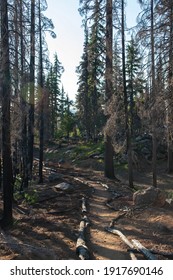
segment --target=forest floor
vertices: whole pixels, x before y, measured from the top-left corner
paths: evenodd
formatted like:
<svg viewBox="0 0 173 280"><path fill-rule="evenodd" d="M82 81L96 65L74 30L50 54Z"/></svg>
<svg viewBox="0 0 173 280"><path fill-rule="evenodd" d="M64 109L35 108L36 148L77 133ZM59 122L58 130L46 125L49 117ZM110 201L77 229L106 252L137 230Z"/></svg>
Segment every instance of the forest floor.
<svg viewBox="0 0 173 280"><path fill-rule="evenodd" d="M112 180L106 179L103 175L103 161L98 158L92 158L89 156L80 158L75 154L77 145L72 144L59 147L56 146L48 147L45 154L44 183L40 185L35 183L31 185L24 199L19 197L17 203L14 204L14 226L5 230L0 229L0 260L13 259L43 259L78 260L79 256L76 252L76 244L79 234L79 226L84 214L82 211L82 199L85 198L87 210L86 214L89 221L89 225L86 230L86 236L85 241L90 254L90 259L99 260L130 260L129 248L118 236L106 231L106 228L112 226L123 233L127 237L129 241L138 240L148 249L161 251L167 253L173 253L173 206L167 203L164 207L140 207L136 208L133 204L133 191L128 187L127 180L127 170L120 168L115 169L118 180ZM168 175L165 171L165 163L161 162L158 168L158 187L166 192L168 198L173 197L173 175ZM134 171L135 188L139 190L151 186L152 178L149 165L141 163L143 171ZM55 187L62 182L66 182L73 186L73 189L62 190ZM57 175L57 182L50 182L50 175ZM168 259L162 254L157 254L157 259ZM136 253L137 259L145 259L142 254ZM0 201L0 215L2 211L2 196ZM35 169L37 170L37 160L35 160Z"/></svg>

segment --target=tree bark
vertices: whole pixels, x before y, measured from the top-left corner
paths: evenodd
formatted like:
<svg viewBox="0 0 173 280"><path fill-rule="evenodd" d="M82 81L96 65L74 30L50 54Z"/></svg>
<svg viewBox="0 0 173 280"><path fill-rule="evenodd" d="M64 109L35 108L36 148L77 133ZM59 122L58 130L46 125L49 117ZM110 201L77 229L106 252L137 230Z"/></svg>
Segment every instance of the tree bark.
<svg viewBox="0 0 173 280"><path fill-rule="evenodd" d="M168 81L169 85L168 98L167 118L167 137L168 155L168 163L167 161L168 168L168 172L171 173L173 172L173 148L172 129L172 123L173 119L172 115L173 113L172 106L169 104L172 104L173 96L173 82L172 84L173 78L173 6L172 1L168 1L170 2L170 14L169 18L170 26L170 32L169 55L169 64Z"/></svg>
<svg viewBox="0 0 173 280"><path fill-rule="evenodd" d="M8 9L7 0L3 0L1 3L1 38L2 58L1 60L2 64L1 68L3 77L2 80L2 148L3 170L3 201L4 199L3 212L2 225L5 226L12 224L13 220L12 212L13 190L13 176L12 169L11 146L10 123L10 100L11 96L10 72L9 49L9 42L8 19Z"/></svg>
<svg viewBox="0 0 173 280"><path fill-rule="evenodd" d="M106 101L110 100L112 95L113 89L113 81L112 83L113 75L113 38L112 40L113 32L112 11L113 10L112 5L112 0L107 0L106 7L106 70L105 74L106 86ZM104 167L104 171L105 177L111 178L115 178L114 172L114 168L113 155L114 153L112 144L110 136L106 134L105 137L105 152Z"/></svg>
<svg viewBox="0 0 173 280"><path fill-rule="evenodd" d="M126 68L125 49L125 21L124 4L124 0L122 0L122 57L123 75L123 82L124 96L124 100L125 118L125 124L127 148L128 162L128 173L129 183L129 187L133 188L133 177L132 152L131 135L131 131L129 125L129 121L128 102L127 94L126 77Z"/></svg>
<svg viewBox="0 0 173 280"><path fill-rule="evenodd" d="M25 68L25 51L24 40L23 23L22 25L23 19L23 7L22 0L20 0L20 17L19 15L20 21L20 49L21 55L20 55L21 79L21 86L20 84L21 92L20 98L21 118L21 128L22 126L21 133L21 139L20 143L21 149L21 166L22 180L20 189L22 192L23 188L28 188L28 159L27 140L27 112L26 105L27 95L26 91L22 91L25 84L24 74Z"/></svg>
<svg viewBox="0 0 173 280"><path fill-rule="evenodd" d="M42 35L41 16L41 4L40 0L39 1L39 57L39 82L40 100L40 111L39 130L39 170L39 183L43 183L43 158L44 140L43 138L44 136L44 98L43 94L44 96L43 85L44 87L43 80L43 58Z"/></svg>
<svg viewBox="0 0 173 280"><path fill-rule="evenodd" d="M31 180L32 176L33 158L34 134L34 105L35 101L34 97L35 85L35 0L31 0L31 26L30 45L30 84L29 89L30 93L29 100L29 111L28 130L28 158L29 168L28 173Z"/></svg>
<svg viewBox="0 0 173 280"><path fill-rule="evenodd" d="M156 107L155 103L156 95L155 88L156 90L155 81L155 49L154 30L154 0L151 0L151 77L152 83L151 88L152 86L151 90L152 108L152 160L153 178L153 186L156 187L157 187L157 148L156 129Z"/></svg>

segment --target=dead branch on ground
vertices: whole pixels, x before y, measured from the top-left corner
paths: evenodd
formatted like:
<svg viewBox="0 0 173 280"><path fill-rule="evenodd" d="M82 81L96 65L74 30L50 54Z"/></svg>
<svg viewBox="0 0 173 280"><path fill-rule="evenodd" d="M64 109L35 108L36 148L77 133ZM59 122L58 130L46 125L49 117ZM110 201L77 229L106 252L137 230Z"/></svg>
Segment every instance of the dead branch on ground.
<svg viewBox="0 0 173 280"><path fill-rule="evenodd" d="M158 258L154 255L146 248L137 240L132 240L132 242L137 249L148 259L151 260L158 260Z"/></svg>
<svg viewBox="0 0 173 280"><path fill-rule="evenodd" d="M107 226L106 231L107 231L116 235L120 237L123 242L129 247L131 248L129 249L134 249L134 246L133 245L124 234L120 231L114 228L115 229L108 227ZM130 252L130 254L131 258L135 260L136 259L137 259L134 253L132 252Z"/></svg>

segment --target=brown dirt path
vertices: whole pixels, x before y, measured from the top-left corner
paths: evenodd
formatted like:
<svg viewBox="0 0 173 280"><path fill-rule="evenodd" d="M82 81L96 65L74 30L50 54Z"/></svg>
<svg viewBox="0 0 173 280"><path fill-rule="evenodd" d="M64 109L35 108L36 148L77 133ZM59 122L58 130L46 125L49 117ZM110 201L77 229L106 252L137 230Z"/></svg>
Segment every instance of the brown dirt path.
<svg viewBox="0 0 173 280"><path fill-rule="evenodd" d="M0 229L0 259L41 259L78 260L76 253L76 243L79 232L79 225L83 216L81 209L81 197L87 197L87 216L90 222L90 226L87 231L86 238L86 243L91 254L90 259L103 260L126 260L130 259L128 248L119 237L105 231L105 228L109 226L112 220L117 217L121 212L126 214L116 222L115 227L120 230L129 240L136 239L140 241L146 248L156 250L173 253L173 207L167 205L161 208L152 207L142 208L135 210L132 200L132 192L125 183L109 180L104 177L102 172L80 167L72 167L68 168L54 164L52 166L58 173L62 175L62 181L73 185L75 190L71 193L57 192L56 188L46 180L49 174L45 175L45 184L32 186L37 190L39 201L34 205L29 205L22 200L14 208L14 214L15 222L13 227L2 234ZM115 194L121 194L121 197L113 198ZM144 257L138 254L137 259L144 259ZM114 210L106 206L107 201ZM104 183L108 186L109 190L104 187ZM0 201L0 209L2 209L2 204ZM161 254L160 259L165 259ZM22 212L17 210L22 209Z"/></svg>
<svg viewBox="0 0 173 280"><path fill-rule="evenodd" d="M125 252L124 247L119 238L105 231L105 228L108 227L112 219L115 218L115 211L113 211L106 206L106 202L110 197L110 195L106 189L97 183L91 183L92 187L94 188L94 192L92 197L90 200L89 209L90 215L89 213L89 218L91 222L90 234L89 239L90 237L89 245L92 249L93 258L97 260L129 260L129 254Z"/></svg>

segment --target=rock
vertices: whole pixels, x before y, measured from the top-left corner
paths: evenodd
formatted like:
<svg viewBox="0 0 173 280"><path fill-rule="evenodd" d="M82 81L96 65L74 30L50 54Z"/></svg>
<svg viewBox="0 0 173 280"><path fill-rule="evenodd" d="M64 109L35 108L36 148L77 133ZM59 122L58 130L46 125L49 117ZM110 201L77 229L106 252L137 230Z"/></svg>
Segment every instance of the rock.
<svg viewBox="0 0 173 280"><path fill-rule="evenodd" d="M94 153L90 155L89 158L98 159L104 159L104 155L99 153Z"/></svg>
<svg viewBox="0 0 173 280"><path fill-rule="evenodd" d="M63 175L58 173L53 173L49 175L48 179L50 183L53 183L58 181L62 179Z"/></svg>
<svg viewBox="0 0 173 280"><path fill-rule="evenodd" d="M133 194L133 203L138 206L147 205L159 207L163 207L165 205L166 199L165 193L158 188L150 187L142 191L138 191Z"/></svg>
<svg viewBox="0 0 173 280"><path fill-rule="evenodd" d="M166 199L166 201L168 204L169 205L172 207L173 207L173 199Z"/></svg>
<svg viewBox="0 0 173 280"><path fill-rule="evenodd" d="M58 190L62 191L71 192L74 190L74 186L68 183L64 182L61 183L55 186L55 189Z"/></svg>

